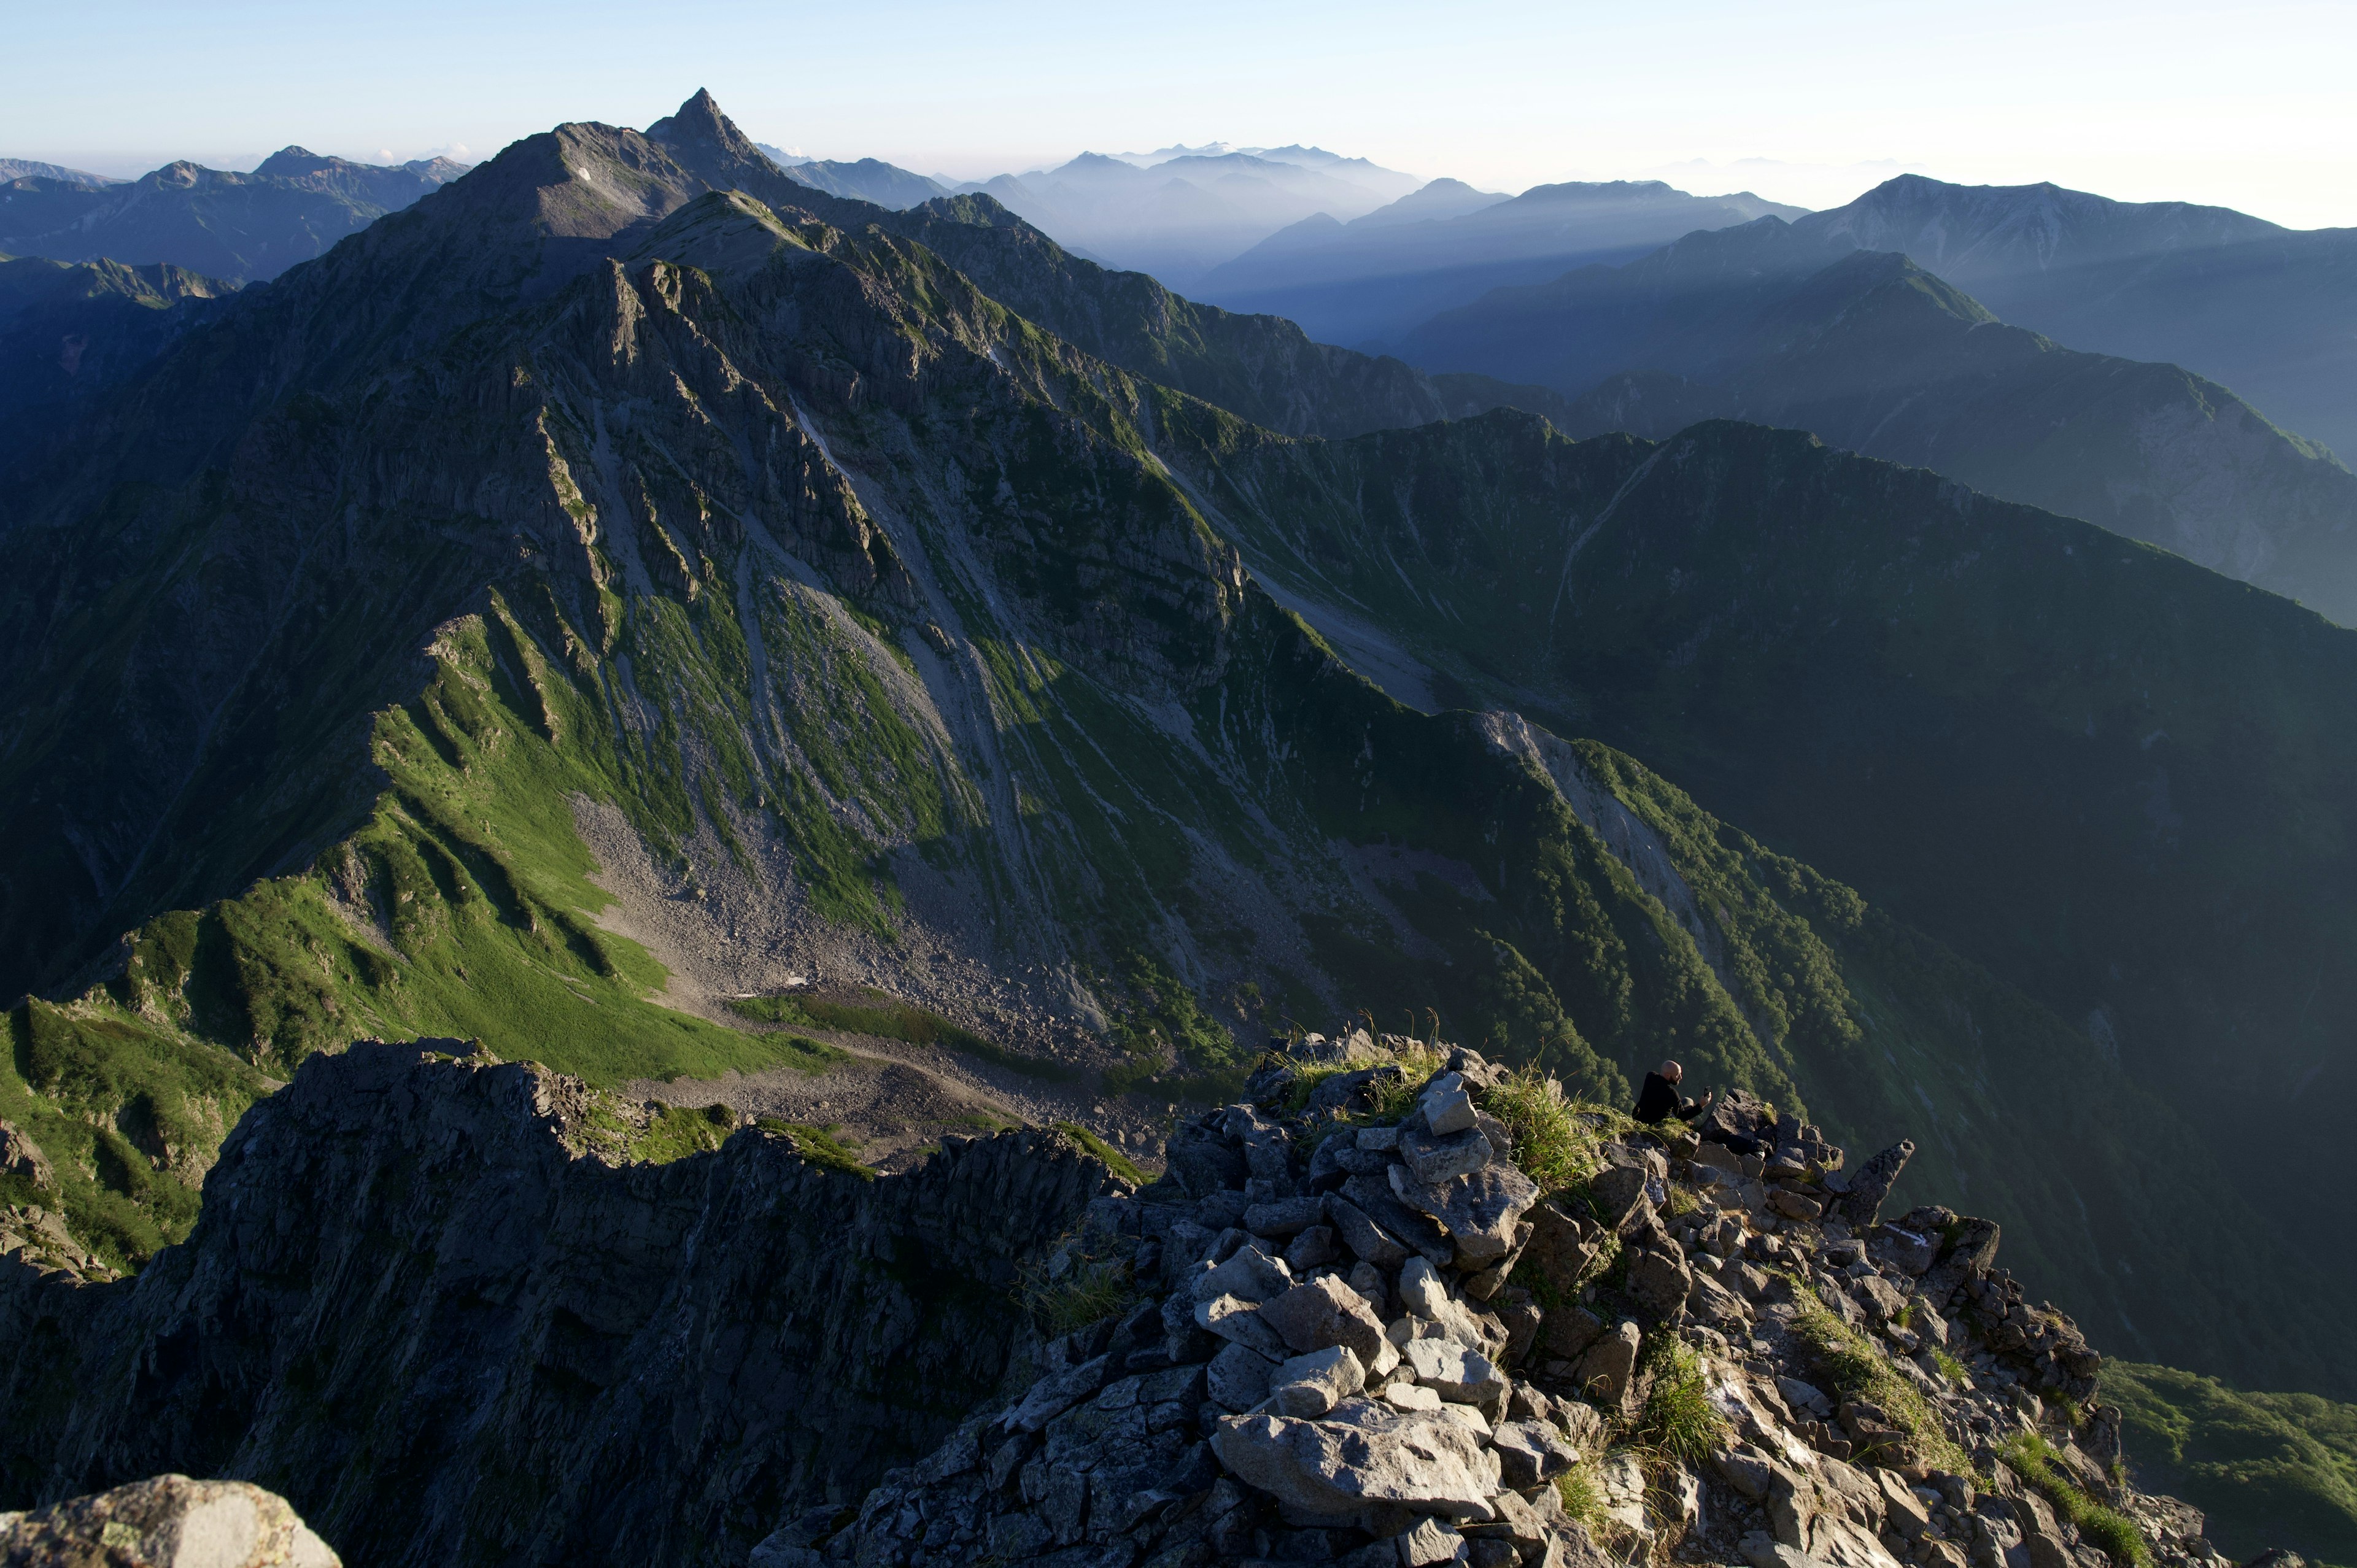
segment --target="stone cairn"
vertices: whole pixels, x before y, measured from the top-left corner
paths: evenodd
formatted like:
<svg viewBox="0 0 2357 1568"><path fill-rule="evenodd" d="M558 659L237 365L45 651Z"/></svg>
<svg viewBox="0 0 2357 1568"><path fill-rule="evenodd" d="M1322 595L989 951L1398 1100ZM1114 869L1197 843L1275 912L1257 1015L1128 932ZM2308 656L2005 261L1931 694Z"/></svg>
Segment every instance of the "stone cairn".
<svg viewBox="0 0 2357 1568"><path fill-rule="evenodd" d="M1161 1178L1135 1194L1099 1198L1049 1271L1065 1282L1119 1280L1101 1319L1041 1344L1038 1379L848 1509L821 1508L789 1521L754 1551L755 1568L1043 1563L1065 1568L1187 1568L1213 1562L1340 1563L1354 1568L1748 1561L1760 1568L2113 1568L2111 1559L2000 1458L1999 1447L2034 1436L2075 1492L2141 1519L2169 1563L2207 1561L2198 1515L2122 1483L2116 1412L2093 1403L2098 1359L2072 1323L1994 1267L1997 1226L1930 1207L1885 1222L1879 1209L1913 1146L1903 1142L1852 1172L1815 1129L1734 1091L1700 1128L1641 1129L1481 1059L1361 1035L1264 1059L1239 1102L1177 1126ZM1587 1177L1545 1193L1518 1161L1500 1089L1540 1092L1585 1139Z"/></svg>

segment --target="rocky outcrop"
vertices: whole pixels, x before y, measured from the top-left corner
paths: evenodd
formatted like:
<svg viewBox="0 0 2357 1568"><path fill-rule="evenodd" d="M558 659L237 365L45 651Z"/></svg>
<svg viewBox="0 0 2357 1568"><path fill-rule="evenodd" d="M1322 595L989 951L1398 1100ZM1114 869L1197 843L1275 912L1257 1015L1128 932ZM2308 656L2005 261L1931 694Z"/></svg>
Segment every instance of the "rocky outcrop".
<svg viewBox="0 0 2357 1568"><path fill-rule="evenodd" d="M886 1466L927 1448L992 1393L1031 1330L1009 1299L1026 1262L1045 1256L1109 1185L1106 1170L1058 1134L1033 1131L945 1144L919 1170L874 1181L807 1164L788 1136L747 1126L712 1155L619 1168L579 1152L598 1107L581 1083L543 1069L366 1042L307 1062L287 1087L249 1112L226 1142L194 1234L132 1280L97 1285L0 1259L0 1504L23 1507L168 1472L248 1477L284 1494L349 1561L375 1563L737 1561L785 1512L856 1499Z"/></svg>
<svg viewBox="0 0 2357 1568"><path fill-rule="evenodd" d="M931 1455L888 1477L852 1515L818 1509L789 1520L753 1553L755 1568L932 1568L979 1561L1166 1568L1229 1562L1339 1562L1362 1568L1459 1563L1501 1568L1675 1559L1783 1568L2106 1567L2104 1551L2022 1477L2032 1448L2084 1499L2142 1503L2114 1480L2116 1420L2092 1402L2096 1359L2072 1326L1990 1266L1995 1228L1933 1208L1855 1230L1842 1219L1841 1152L1793 1126L1770 1154L1738 1156L1685 1133L1604 1135L1613 1118L1460 1049L1418 1083L1401 1064L1265 1063L1241 1102L1178 1127L1168 1176L1134 1196L1100 1199L1073 1253L1135 1283L1099 1321L1043 1347L1033 1387L975 1412ZM1544 1195L1514 1158L1518 1137L1549 1148L1544 1169L1576 1156L1590 1174ZM1448 1202L1385 1201L1401 1185L1447 1187ZM1870 1161L1869 1206L1902 1158ZM1497 1212L1458 1197L1511 1191Z"/></svg>
<svg viewBox="0 0 2357 1568"><path fill-rule="evenodd" d="M184 1476L167 1475L26 1513L0 1514L0 1563L10 1568L339 1568L340 1560L282 1498L242 1481L195 1481Z"/></svg>

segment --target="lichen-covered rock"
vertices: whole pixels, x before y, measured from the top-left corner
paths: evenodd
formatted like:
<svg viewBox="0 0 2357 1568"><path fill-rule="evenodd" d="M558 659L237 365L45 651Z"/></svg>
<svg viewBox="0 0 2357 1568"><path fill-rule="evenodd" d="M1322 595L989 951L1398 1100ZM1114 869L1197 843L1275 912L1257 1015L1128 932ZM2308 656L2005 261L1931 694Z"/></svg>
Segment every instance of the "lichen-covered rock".
<svg viewBox="0 0 2357 1568"><path fill-rule="evenodd" d="M91 1496L76 1498L20 1515L0 1515L0 1563L8 1568L339 1568L339 1559L281 1497L248 1483L163 1475Z"/></svg>

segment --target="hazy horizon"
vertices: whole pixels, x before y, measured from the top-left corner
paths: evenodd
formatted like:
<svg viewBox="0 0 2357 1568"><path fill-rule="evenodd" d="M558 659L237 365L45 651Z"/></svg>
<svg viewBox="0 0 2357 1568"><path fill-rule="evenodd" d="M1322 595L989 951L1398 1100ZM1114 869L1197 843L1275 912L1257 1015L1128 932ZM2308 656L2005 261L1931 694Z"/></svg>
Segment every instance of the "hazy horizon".
<svg viewBox="0 0 2357 1568"><path fill-rule="evenodd" d="M1058 1L1015 23L924 0L862 12L694 0L660 16L599 0L463 8L437 0L400 13L345 15L254 0L196 14L142 3L99 19L67 7L19 16L0 75L0 154L130 177L178 157L240 168L288 144L377 163L444 154L473 162L564 119L645 126L703 86L756 138L821 158L877 157L920 173L971 178L1174 144L1314 145L1415 174L1510 192L1565 179L1659 177L1704 196L1740 189L1807 207L1836 204L1901 169L1967 184L2055 183L2127 200L2177 199L2224 205L2295 227L2357 225L2357 106L2338 65L2357 51L2357 10L2313 4L2260 4L2232 17L2180 3L1991 4L1969 26L1930 31L1897 5L1823 0L1770 14L1714 0L1622 16L1596 5L1480 5L1448 18L1394 3L1301 7L1280 18L1229 4L1197 8L1183 32Z"/></svg>

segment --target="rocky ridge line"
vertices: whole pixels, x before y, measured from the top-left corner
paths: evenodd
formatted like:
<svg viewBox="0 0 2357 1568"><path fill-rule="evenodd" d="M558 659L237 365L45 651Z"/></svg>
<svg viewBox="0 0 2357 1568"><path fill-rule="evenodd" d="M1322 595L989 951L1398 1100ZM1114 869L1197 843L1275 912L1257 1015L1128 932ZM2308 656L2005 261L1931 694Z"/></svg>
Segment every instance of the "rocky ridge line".
<svg viewBox="0 0 2357 1568"><path fill-rule="evenodd" d="M28 1508L167 1473L242 1477L278 1492L348 1560L372 1564L739 1562L783 1513L858 1494L888 1466L925 1449L993 1393L1032 1334L1007 1296L1108 1187L1106 1169L1062 1134L1036 1129L955 1140L914 1172L877 1177L813 1161L787 1132L737 1126L718 1149L654 1165L620 1160L613 1106L576 1079L437 1040L317 1054L239 1122L209 1176L197 1229L133 1278L97 1283L20 1249L0 1270L0 1507Z"/></svg>
<svg viewBox="0 0 2357 1568"><path fill-rule="evenodd" d="M889 1474L856 1510L819 1509L789 1521L754 1552L754 1568L931 1568L977 1562L1082 1568L1189 1568L1211 1562L1337 1562L1359 1568L1747 1560L1760 1568L2105 1568L2131 1547L2087 1509L2107 1508L2176 1565L2213 1559L2196 1512L2126 1484L2117 1412L2095 1402L2096 1356L2072 1324L1995 1266L1997 1226L1929 1206L1885 1221L1879 1210L1913 1146L1902 1142L1853 1171L1815 1129L1737 1092L1714 1109L1703 1134L1759 1140L1749 1155L1678 1128L1664 1136L1565 1100L1554 1080L1364 1034L1264 1063L1240 1102L1177 1127L1165 1176L1139 1193L1102 1197L1057 1261L1071 1300L1103 1315L1043 1347L1030 1387L976 1412L919 1465ZM1563 1133L1586 1132L1585 1170L1566 1167Z"/></svg>

